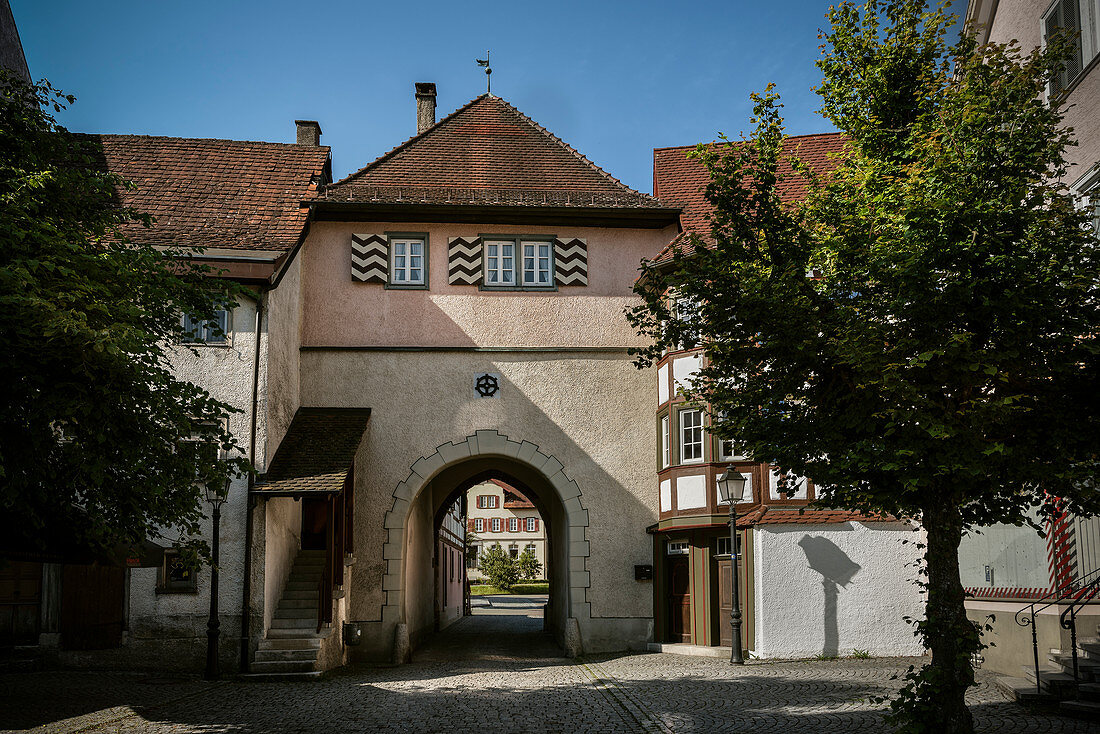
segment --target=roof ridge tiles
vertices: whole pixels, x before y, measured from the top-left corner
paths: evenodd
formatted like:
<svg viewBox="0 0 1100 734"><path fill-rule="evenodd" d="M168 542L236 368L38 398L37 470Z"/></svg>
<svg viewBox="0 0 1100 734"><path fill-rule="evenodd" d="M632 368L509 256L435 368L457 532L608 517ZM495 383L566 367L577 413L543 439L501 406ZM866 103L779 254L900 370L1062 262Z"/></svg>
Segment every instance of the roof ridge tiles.
<svg viewBox="0 0 1100 734"><path fill-rule="evenodd" d="M237 145L251 145L278 146L293 149L323 150L327 152L332 151L329 145L303 145L296 143L292 143L252 140L241 140L222 138L211 138L155 135L122 133L97 133L79 132L73 134L90 137L120 139L124 138L157 141L181 141L201 143L225 143Z"/></svg>
<svg viewBox="0 0 1100 734"><path fill-rule="evenodd" d="M656 147L652 151L685 150L694 149L701 145L705 145L726 142L733 143L748 142L744 140L729 140L725 141L715 140L708 143L700 143L670 146ZM795 135L788 135L784 136L784 141L807 138L824 138L845 135L840 131L831 131L833 132L810 133Z"/></svg>

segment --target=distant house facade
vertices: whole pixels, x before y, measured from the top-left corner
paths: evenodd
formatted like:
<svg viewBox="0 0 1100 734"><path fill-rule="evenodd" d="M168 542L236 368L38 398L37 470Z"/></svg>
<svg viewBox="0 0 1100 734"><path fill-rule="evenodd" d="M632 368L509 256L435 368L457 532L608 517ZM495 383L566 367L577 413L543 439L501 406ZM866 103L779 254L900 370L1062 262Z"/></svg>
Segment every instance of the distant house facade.
<svg viewBox="0 0 1100 734"><path fill-rule="evenodd" d="M470 489L467 494L468 573L470 579L476 581L484 578L477 559L491 546L498 546L513 559L525 552L531 552L542 566L542 574L539 578L548 578L547 553L545 528L540 514L534 503L515 488L500 480L489 480Z"/></svg>

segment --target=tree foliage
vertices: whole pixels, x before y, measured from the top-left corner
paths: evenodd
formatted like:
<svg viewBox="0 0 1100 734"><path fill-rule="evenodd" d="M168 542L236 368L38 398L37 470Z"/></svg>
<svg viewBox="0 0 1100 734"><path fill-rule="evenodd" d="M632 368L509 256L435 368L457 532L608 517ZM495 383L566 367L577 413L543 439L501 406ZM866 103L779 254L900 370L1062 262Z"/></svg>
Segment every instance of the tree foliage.
<svg viewBox="0 0 1100 734"><path fill-rule="evenodd" d="M515 559L511 558L498 544L494 544L484 551L479 560L479 567L491 584L502 591L509 592L520 579L520 568Z"/></svg>
<svg viewBox="0 0 1100 734"><path fill-rule="evenodd" d="M247 467L225 425L235 408L211 398L205 390L173 376L170 359L185 337L180 313L211 320L218 308L231 307L240 289L222 280L212 289L209 269L188 262L195 250L161 249L122 238L119 227L130 222L153 223L150 217L121 205L117 192L131 186L106 170L102 150L93 139L68 133L51 116L75 100L44 83L29 86L9 75L0 79L0 325L0 504L4 516L5 548L58 552L63 548L100 553L150 537L185 538L197 533L202 515L201 484L241 472ZM218 461L217 450L231 452L229 461Z"/></svg>
<svg viewBox="0 0 1100 734"><path fill-rule="evenodd" d="M711 174L705 197L714 208L710 237L688 237L667 266L646 266L638 290L645 300L628 318L654 345L637 356L643 367L678 345L705 345L707 363L688 395L710 405L713 432L743 445L750 456L814 480L824 504L921 519L928 536L923 578L929 601L917 632L934 654L930 665L909 674L907 686L894 702L895 722L912 731L968 731L973 727L962 696L973 680L969 656L982 647L977 630L965 617L956 550L965 528L997 522L1024 524L1036 506L1049 512L1054 495L1071 511L1089 515L1100 509L1092 478L1097 468L1100 415L1098 362L1100 261L1086 218L1064 186L1066 149L1074 143L1057 100L1045 102L1045 82L1065 57L1066 38L1026 54L1013 45L978 46L970 33L949 44L954 17L915 0L870 1L860 6L846 1L831 9L823 47L822 115L846 135L846 147L830 174L815 176L786 145L778 99L771 89L754 97L754 131L747 140L699 147L695 154ZM781 192L794 185L808 190L800 205L784 203ZM689 318L676 318L675 298L692 304Z"/></svg>
<svg viewBox="0 0 1100 734"><path fill-rule="evenodd" d="M521 552L516 560L517 567L522 578L526 580L532 580L540 578L543 570L543 565L539 562L535 553L532 549L528 548Z"/></svg>

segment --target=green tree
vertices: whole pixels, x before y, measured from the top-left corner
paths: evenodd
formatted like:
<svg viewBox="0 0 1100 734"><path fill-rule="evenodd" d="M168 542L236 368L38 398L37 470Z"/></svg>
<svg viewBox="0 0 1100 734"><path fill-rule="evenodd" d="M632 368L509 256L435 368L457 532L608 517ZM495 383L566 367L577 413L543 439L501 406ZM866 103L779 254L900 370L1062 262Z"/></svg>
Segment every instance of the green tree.
<svg viewBox="0 0 1100 734"><path fill-rule="evenodd" d="M914 0L870 1L861 8L848 1L832 8L821 62L823 115L848 137L834 172L817 178L786 150L778 102L771 90L755 97L754 132L748 140L698 148L711 177L705 195L714 208L711 238L690 240L665 268L646 267L638 288L645 302L628 316L655 344L637 358L644 367L675 344L704 344L709 363L688 393L710 405L715 434L741 443L753 457L815 480L824 504L920 519L928 536L919 580L928 593L925 614L915 631L932 653L931 663L906 675L907 684L892 702L892 721L907 731L968 732L973 724L963 696L974 681L970 655L982 648L979 629L966 618L958 561L958 545L966 528L1000 522L1026 524L1032 507L1051 511L1050 496L1058 496L1073 513L1092 514L1100 508L1094 486L1100 435L1098 373L1100 260L1085 217L1063 185L1066 147L1072 144L1058 101L1044 102L1045 81L1065 56L1065 38L1028 54L1011 45L978 46L969 34L948 45L953 16ZM792 185L809 187L802 205L784 205L779 192ZM690 318L674 318L674 299L695 303Z"/></svg>
<svg viewBox="0 0 1100 734"><path fill-rule="evenodd" d="M491 584L502 591L507 592L511 590L520 578L520 571L516 560L510 557L497 543L488 548L480 557L479 567Z"/></svg>
<svg viewBox="0 0 1100 734"><path fill-rule="evenodd" d="M190 264L187 251L128 242L119 234L123 223L152 219L119 204L117 191L130 185L105 170L102 151L90 138L66 132L51 115L74 101L47 84L28 85L7 74L0 79L0 333L0 497L5 547L36 549L65 547L104 552L151 537L188 538L199 531L202 518L201 483L221 480L248 467L243 457L219 462L218 451L233 452L237 444L223 427L233 407L212 399L203 389L173 377L168 352L184 338L181 313L209 320L220 307L231 306L238 289L222 281L212 289L208 269Z"/></svg>
<svg viewBox="0 0 1100 734"><path fill-rule="evenodd" d="M519 572L523 579L532 580L539 578L542 573L543 567L541 563L537 560L537 556L532 549L527 548L520 554L516 560Z"/></svg>

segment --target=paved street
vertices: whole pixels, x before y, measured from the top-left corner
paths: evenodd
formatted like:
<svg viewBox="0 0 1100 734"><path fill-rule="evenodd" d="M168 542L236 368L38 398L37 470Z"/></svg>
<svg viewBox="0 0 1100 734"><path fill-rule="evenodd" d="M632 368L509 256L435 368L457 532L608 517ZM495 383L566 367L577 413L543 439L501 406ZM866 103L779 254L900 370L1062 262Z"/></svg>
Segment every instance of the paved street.
<svg viewBox="0 0 1100 734"><path fill-rule="evenodd" d="M309 683L249 683L230 681L209 685L197 680L159 678L151 675L78 672L49 672L0 678L0 728L57 732L197 732L210 733L387 732L571 732L843 732L884 730L876 707L865 699L891 689L890 675L915 661L905 659L758 663L734 670L724 660L656 654L624 654L565 661L541 629L541 609L476 614L459 622L417 653L412 664L398 667L356 667ZM970 696L980 730L990 732L1100 732L1100 725L1030 711L1006 700L982 674L983 685Z"/></svg>

